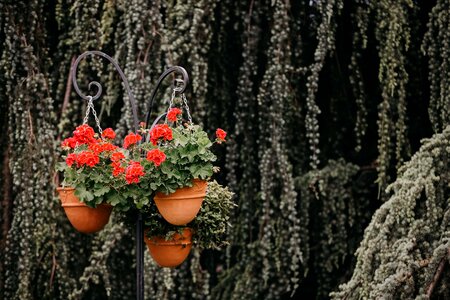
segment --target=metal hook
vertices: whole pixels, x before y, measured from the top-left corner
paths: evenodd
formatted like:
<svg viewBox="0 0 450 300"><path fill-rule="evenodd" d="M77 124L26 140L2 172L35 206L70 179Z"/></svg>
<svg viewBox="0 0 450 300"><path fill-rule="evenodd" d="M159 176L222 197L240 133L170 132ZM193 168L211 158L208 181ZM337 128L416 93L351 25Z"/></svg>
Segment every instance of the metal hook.
<svg viewBox="0 0 450 300"><path fill-rule="evenodd" d="M177 72L181 74L183 78L184 79L175 79L174 86L174 88L177 92L182 93L184 92L189 82L189 77L187 72L183 67L177 66L173 66L166 70L159 78L151 95L149 103L148 110L145 123L147 129L149 123L153 107L154 98L155 98L157 91L159 88L162 82L170 73ZM181 86L176 86L176 85L180 85Z"/></svg>
<svg viewBox="0 0 450 300"><path fill-rule="evenodd" d="M139 130L138 123L137 108L135 99L131 91L128 81L119 65L113 58L106 54L100 51L86 51L78 57L74 63L71 68L72 76L72 81L74 88L76 92L82 99L87 100L92 97L92 100L96 100L101 96L102 92L102 87L100 83L96 81L93 81L88 84L88 88L90 91L93 85L97 88L97 92L94 96L90 96L86 95L82 93L78 86L76 77L78 65L82 59L89 55L96 55L102 57L106 59L113 64L116 70L119 74L121 78L128 96L132 110L134 126L135 131Z"/></svg>
<svg viewBox="0 0 450 300"><path fill-rule="evenodd" d="M184 86L184 81L182 79L176 78L174 81L173 85L173 89L177 92L181 92Z"/></svg>

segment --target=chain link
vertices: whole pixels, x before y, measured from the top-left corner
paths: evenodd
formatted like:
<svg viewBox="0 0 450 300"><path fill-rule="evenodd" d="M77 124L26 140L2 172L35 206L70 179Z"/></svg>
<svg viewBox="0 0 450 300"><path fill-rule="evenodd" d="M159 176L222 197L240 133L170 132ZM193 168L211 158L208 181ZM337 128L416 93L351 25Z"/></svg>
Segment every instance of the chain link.
<svg viewBox="0 0 450 300"><path fill-rule="evenodd" d="M169 107L167 111L168 113L172 108L174 103L174 99L176 95L176 90L174 87L169 104ZM167 123L167 115L166 113L165 122L163 123Z"/></svg>
<svg viewBox="0 0 450 300"><path fill-rule="evenodd" d="M182 99L184 103L185 107L188 117L189 123L192 124L192 119L189 108L185 94L184 93L180 96L182 96Z"/></svg>
<svg viewBox="0 0 450 300"><path fill-rule="evenodd" d="M183 93L179 96L181 96L183 104L187 114L188 118L190 124L192 124L192 119L187 101L187 99L184 93ZM172 109L176 95L176 93L181 89L174 88L172 94L169 104L169 107L167 111L168 112ZM167 115L166 113L165 122L166 124L167 122Z"/></svg>
<svg viewBox="0 0 450 300"><path fill-rule="evenodd" d="M83 124L87 124L89 119L89 115L92 109L92 113L94 117L95 121L99 131L101 137L103 131L100 125L100 121L99 120L96 112L94 106L93 101L93 97L91 96L87 96L88 98L88 102L87 107L86 114L83 121Z"/></svg>

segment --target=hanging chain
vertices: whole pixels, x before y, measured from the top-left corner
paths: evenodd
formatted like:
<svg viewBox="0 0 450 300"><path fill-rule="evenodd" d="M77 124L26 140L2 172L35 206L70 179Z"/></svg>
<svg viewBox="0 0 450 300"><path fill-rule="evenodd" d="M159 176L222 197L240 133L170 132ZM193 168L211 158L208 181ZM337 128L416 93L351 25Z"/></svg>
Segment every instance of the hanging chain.
<svg viewBox="0 0 450 300"><path fill-rule="evenodd" d="M188 116L189 123L192 124L192 119L189 108L186 97L184 93L182 93L182 99L185 106L186 111Z"/></svg>
<svg viewBox="0 0 450 300"><path fill-rule="evenodd" d="M169 104L169 107L167 111L168 113L172 108L174 103L174 99L176 95L176 91L177 92L175 88L173 90ZM166 113L165 122L163 123L167 123L167 115Z"/></svg>
<svg viewBox="0 0 450 300"><path fill-rule="evenodd" d="M192 124L192 119L187 101L186 97L184 93L183 93L180 95L182 100L182 106L184 105L188 118L190 124ZM177 87L176 86L173 90L169 104L168 112L171 110L174 104L174 100L176 96L176 93L180 91L181 89ZM167 123L167 114L165 118L165 123Z"/></svg>
<svg viewBox="0 0 450 300"><path fill-rule="evenodd" d="M83 124L87 124L88 122L90 112L92 111L95 121L99 131L101 137L103 131L100 125L100 121L99 120L96 112L94 106L93 101L93 97L91 96L87 96L88 98L88 102L87 107L86 114L83 121Z"/></svg>

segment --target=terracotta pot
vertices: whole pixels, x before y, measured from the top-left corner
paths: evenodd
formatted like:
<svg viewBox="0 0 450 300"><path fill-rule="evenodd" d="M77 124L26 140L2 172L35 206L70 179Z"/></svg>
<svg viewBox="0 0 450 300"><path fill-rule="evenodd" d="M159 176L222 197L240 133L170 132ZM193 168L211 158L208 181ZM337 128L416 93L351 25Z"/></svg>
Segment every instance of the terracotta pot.
<svg viewBox="0 0 450 300"><path fill-rule="evenodd" d="M158 193L155 195L154 200L159 211L166 221L174 225L185 225L194 219L197 214L206 195L207 182L203 180L193 179L193 187L187 187L181 188L170 194Z"/></svg>
<svg viewBox="0 0 450 300"><path fill-rule="evenodd" d="M150 253L152 257L159 266L164 267L175 267L179 265L186 259L190 252L192 245L192 230L189 228L185 228L182 234L175 233L172 240L167 241L162 237L158 236L149 238L146 237L146 233L144 238Z"/></svg>
<svg viewBox="0 0 450 300"><path fill-rule="evenodd" d="M110 215L112 211L112 205L102 203L95 208L92 208L81 202L77 196L75 196L75 188L67 188L59 187L57 190L67 217L74 228L83 233L93 233L101 230L108 223Z"/></svg>

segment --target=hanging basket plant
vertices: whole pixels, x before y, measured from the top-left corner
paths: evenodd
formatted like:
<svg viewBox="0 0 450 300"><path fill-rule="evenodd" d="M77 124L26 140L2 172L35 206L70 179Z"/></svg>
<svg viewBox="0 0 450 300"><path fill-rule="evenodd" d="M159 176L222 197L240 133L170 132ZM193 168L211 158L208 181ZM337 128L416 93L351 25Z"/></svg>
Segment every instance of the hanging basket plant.
<svg viewBox="0 0 450 300"><path fill-rule="evenodd" d="M144 239L147 245L151 255L155 262L162 267L175 267L181 264L187 257L193 245L202 249L218 249L227 244L225 237L228 227L231 226L228 222L232 208L236 205L232 202L233 194L226 188L214 181L208 182L205 198L196 218L185 226L175 226L166 221L160 213L155 203L151 203L143 209L146 229Z"/></svg>
<svg viewBox="0 0 450 300"><path fill-rule="evenodd" d="M180 122L181 108L170 108L167 114L167 121L175 127L171 128L166 124L158 124L149 131L149 142L142 145L149 152L148 159L153 160L152 153L161 152L165 155L164 163L153 171L154 176L153 185L157 192L154 198L157 207L162 216L170 223L174 225L185 225L194 219L200 208L206 193L207 184L206 180L212 176L215 169L212 163L217 159L210 149L213 143L199 125ZM226 132L221 138L217 137L215 142L222 143L225 139Z"/></svg>
<svg viewBox="0 0 450 300"><path fill-rule="evenodd" d="M93 128L86 124L77 127L72 136L66 139L62 142L62 149L68 152L65 158L65 162L59 163L58 170L63 172L64 176L62 187L57 189L62 205L69 220L74 228L83 233L93 233L102 229L108 222L113 206L124 209L128 208L126 204L117 202L115 195L117 195L122 184L112 175L114 171L113 165L115 161L123 156L118 147L112 144L115 137L114 131L110 128L103 131L99 126L100 134L95 133Z"/></svg>

